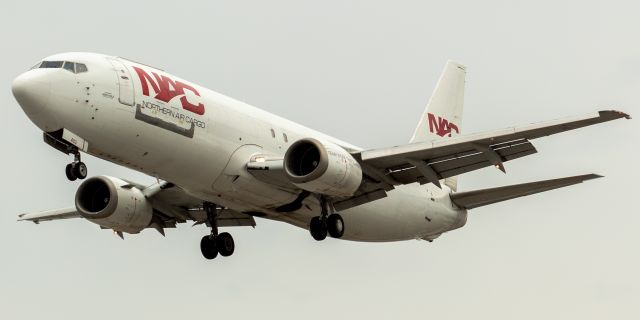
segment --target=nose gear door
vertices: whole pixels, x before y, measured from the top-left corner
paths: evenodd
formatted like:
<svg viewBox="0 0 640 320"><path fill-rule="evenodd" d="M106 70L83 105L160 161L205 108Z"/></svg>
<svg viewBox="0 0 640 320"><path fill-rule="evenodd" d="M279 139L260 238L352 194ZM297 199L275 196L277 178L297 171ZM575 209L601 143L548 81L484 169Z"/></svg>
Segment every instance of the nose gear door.
<svg viewBox="0 0 640 320"><path fill-rule="evenodd" d="M112 66L113 66L118 78L119 94L119 102L125 105L132 106L134 105L134 88L131 76L129 71L126 67L121 61L114 59L108 59Z"/></svg>

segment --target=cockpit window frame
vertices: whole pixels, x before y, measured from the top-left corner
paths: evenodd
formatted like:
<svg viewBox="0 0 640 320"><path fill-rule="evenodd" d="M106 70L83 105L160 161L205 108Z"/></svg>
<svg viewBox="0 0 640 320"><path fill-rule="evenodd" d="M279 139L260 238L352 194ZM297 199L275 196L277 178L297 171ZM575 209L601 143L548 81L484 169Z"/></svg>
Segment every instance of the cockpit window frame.
<svg viewBox="0 0 640 320"><path fill-rule="evenodd" d="M52 61L44 60L33 66L30 70L37 69L63 69L76 74L88 72L88 69L85 63L81 63L69 61L57 61L59 60Z"/></svg>
<svg viewBox="0 0 640 320"><path fill-rule="evenodd" d="M68 61L65 61L63 66L63 70L64 69L71 72L75 74L76 72L76 63Z"/></svg>

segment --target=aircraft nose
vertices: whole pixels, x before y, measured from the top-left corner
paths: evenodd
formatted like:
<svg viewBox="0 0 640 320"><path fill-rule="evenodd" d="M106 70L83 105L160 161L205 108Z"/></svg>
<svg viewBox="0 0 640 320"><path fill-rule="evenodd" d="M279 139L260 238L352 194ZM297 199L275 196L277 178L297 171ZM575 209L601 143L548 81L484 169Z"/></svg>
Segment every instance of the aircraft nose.
<svg viewBox="0 0 640 320"><path fill-rule="evenodd" d="M42 70L33 70L22 74L15 78L12 84L12 92L15 98L26 113L30 116L34 116L42 112L46 108L49 101L51 87L51 83L41 71Z"/></svg>

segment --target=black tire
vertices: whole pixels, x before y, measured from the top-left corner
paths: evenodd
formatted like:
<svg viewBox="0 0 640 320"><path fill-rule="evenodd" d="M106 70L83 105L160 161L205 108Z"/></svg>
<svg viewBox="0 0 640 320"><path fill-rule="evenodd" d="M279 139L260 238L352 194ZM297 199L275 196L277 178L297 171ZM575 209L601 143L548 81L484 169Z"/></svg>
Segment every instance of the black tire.
<svg viewBox="0 0 640 320"><path fill-rule="evenodd" d="M342 218L339 214L331 214L327 219L327 229L330 236L334 238L340 238L343 236L344 232L344 222Z"/></svg>
<svg viewBox="0 0 640 320"><path fill-rule="evenodd" d="M206 259L210 260L216 258L218 254L218 251L216 245L216 239L208 235L204 236L201 240L200 246L202 254Z"/></svg>
<svg viewBox="0 0 640 320"><path fill-rule="evenodd" d="M81 179L85 179L87 177L88 171L86 165L82 162L78 162L74 164L73 163L72 168L73 173L77 178Z"/></svg>
<svg viewBox="0 0 640 320"><path fill-rule="evenodd" d="M68 164L65 169L65 173L67 178L71 181L75 181L77 178L74 173L73 170L73 166L72 164Z"/></svg>
<svg viewBox="0 0 640 320"><path fill-rule="evenodd" d="M322 221L320 217L313 217L310 222L310 226L309 229L312 236L315 240L320 241L326 239L327 235L327 227Z"/></svg>
<svg viewBox="0 0 640 320"><path fill-rule="evenodd" d="M216 238L216 246L221 256L227 257L232 255L234 252L235 248L235 244L232 236L228 233L224 232L225 233L220 233Z"/></svg>

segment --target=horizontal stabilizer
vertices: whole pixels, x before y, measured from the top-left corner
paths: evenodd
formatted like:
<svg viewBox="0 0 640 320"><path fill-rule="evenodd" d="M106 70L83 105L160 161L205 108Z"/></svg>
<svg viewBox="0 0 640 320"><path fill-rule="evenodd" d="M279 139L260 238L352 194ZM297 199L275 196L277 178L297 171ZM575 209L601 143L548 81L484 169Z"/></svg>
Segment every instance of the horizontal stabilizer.
<svg viewBox="0 0 640 320"><path fill-rule="evenodd" d="M515 185L457 193L451 194L451 199L458 207L466 209L471 209L503 201L556 189L580 183L584 181L603 177L595 174L584 175L555 179Z"/></svg>

